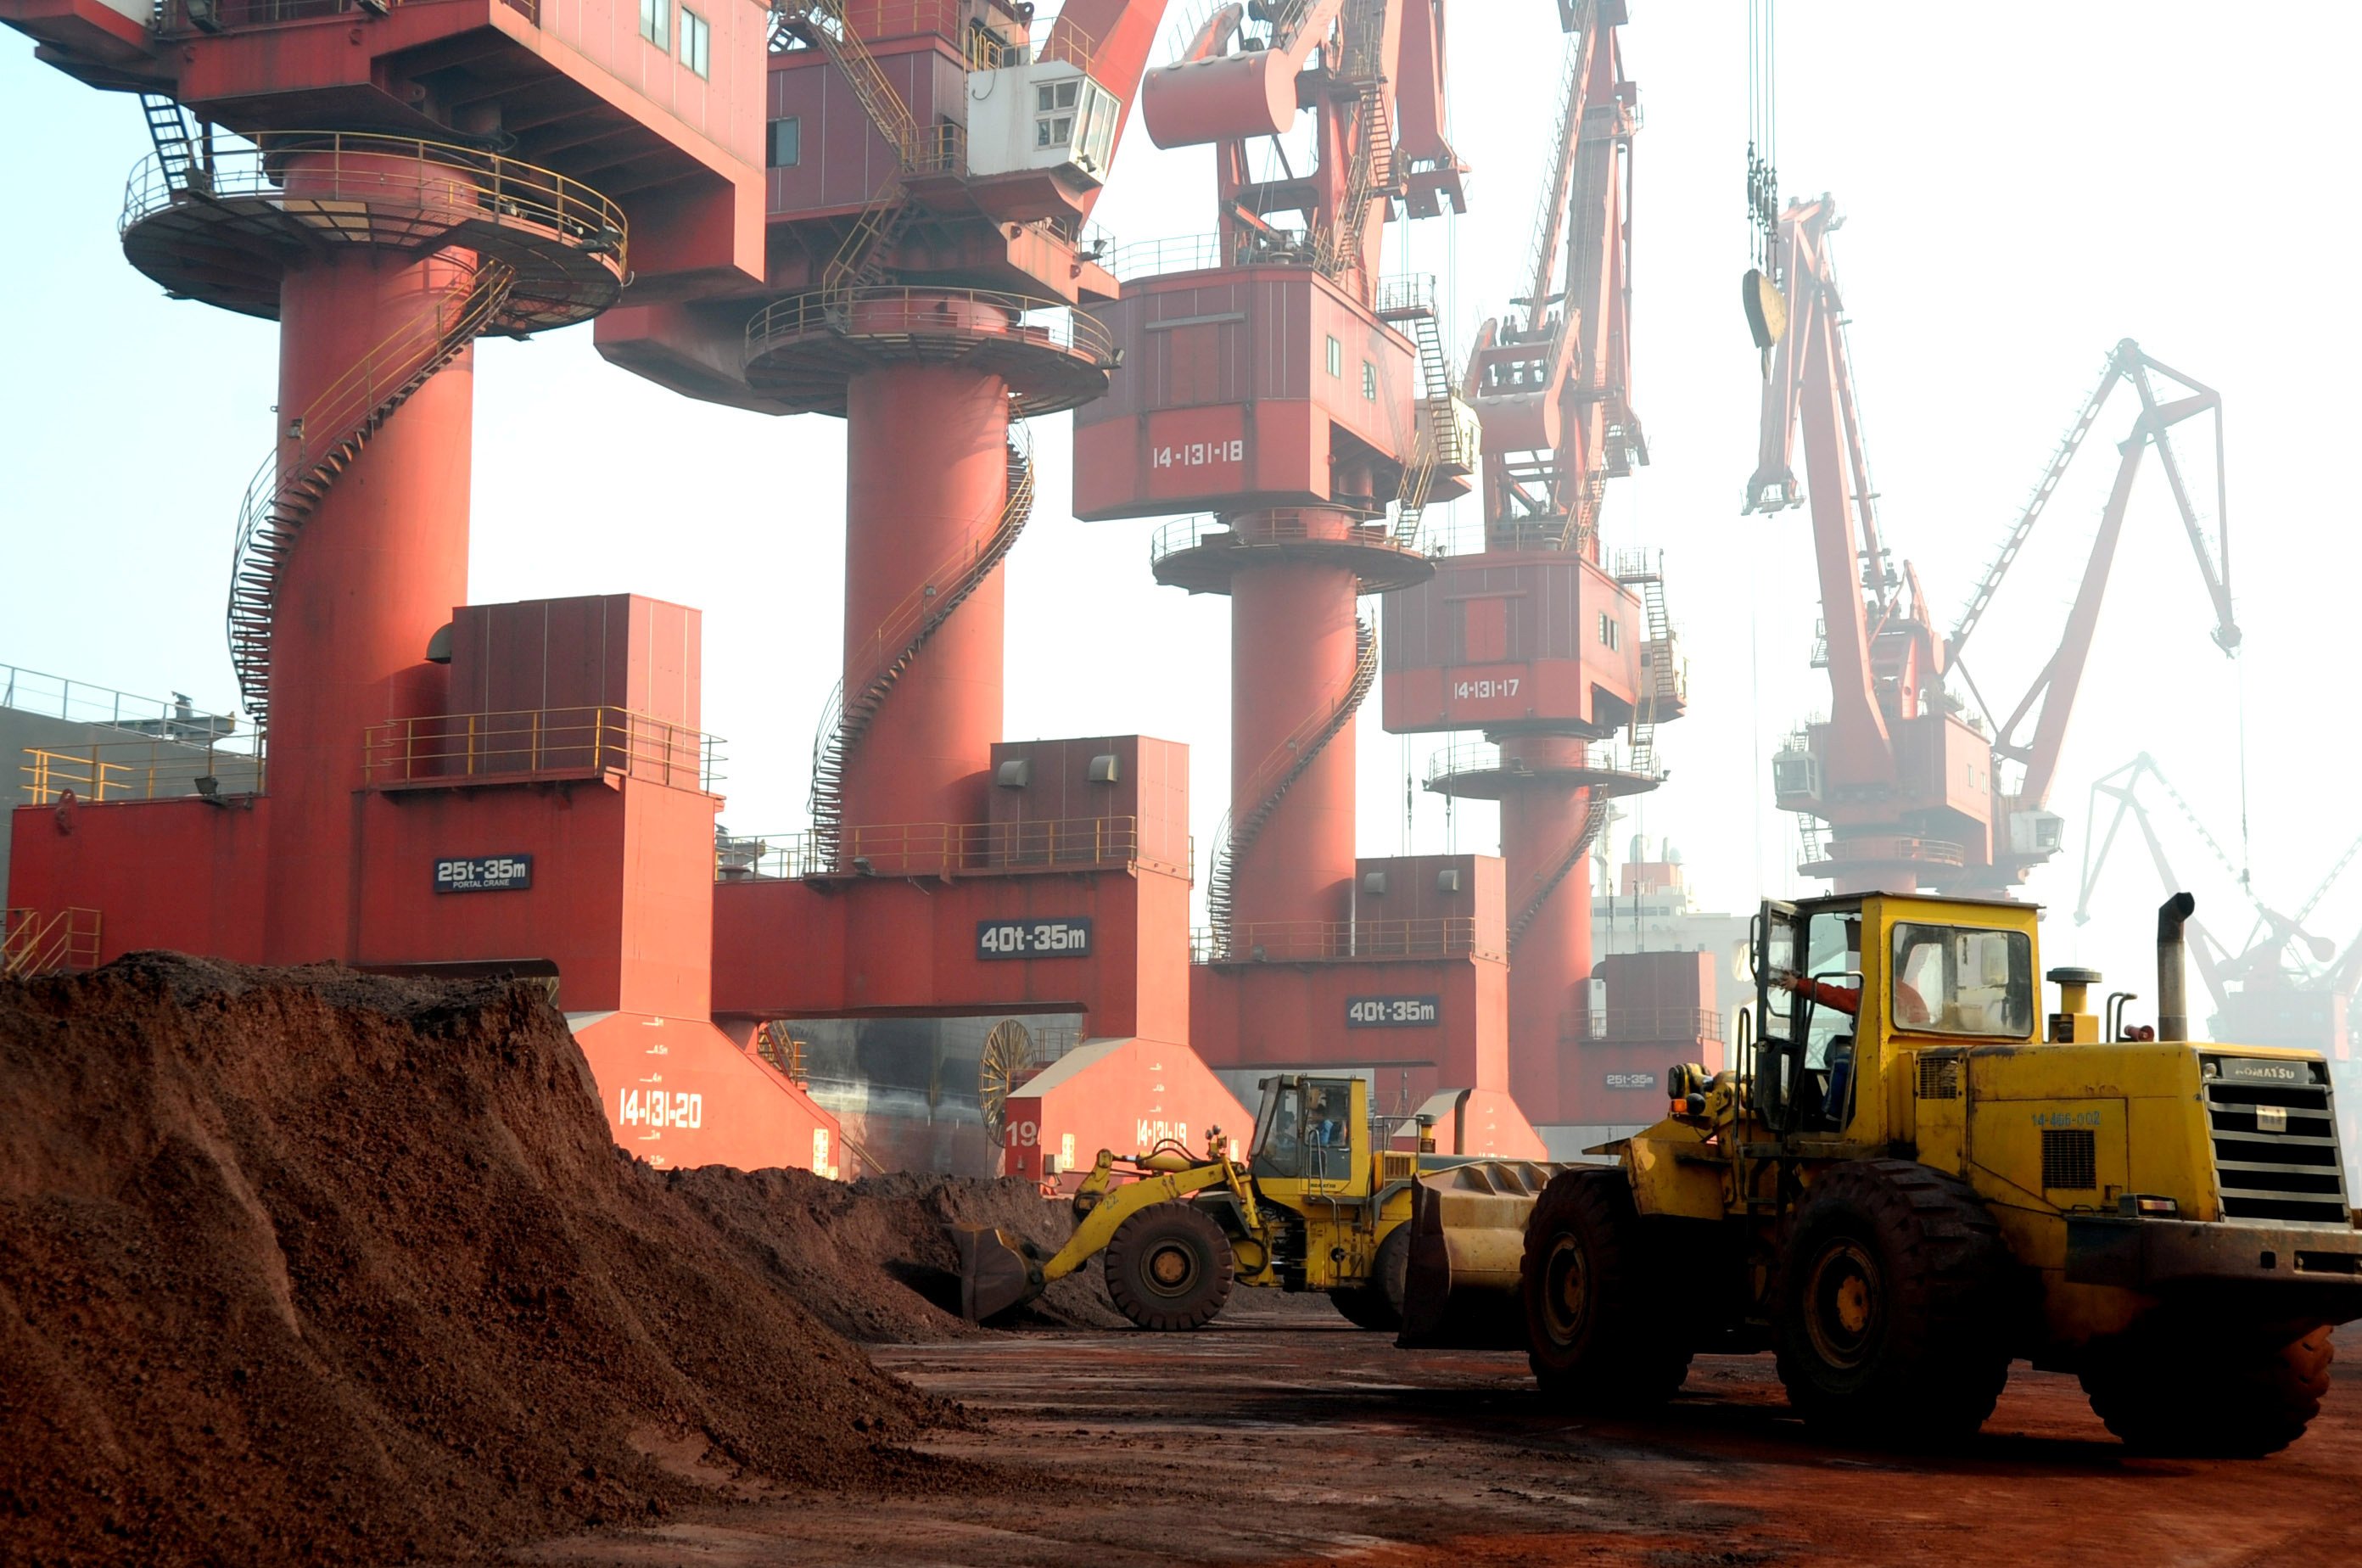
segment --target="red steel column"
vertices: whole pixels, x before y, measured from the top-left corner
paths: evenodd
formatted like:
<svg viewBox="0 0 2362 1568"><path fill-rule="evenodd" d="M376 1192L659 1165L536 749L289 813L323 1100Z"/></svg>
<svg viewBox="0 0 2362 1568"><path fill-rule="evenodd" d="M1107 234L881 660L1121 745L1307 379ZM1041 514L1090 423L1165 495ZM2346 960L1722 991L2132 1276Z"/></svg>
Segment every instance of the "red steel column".
<svg viewBox="0 0 2362 1568"><path fill-rule="evenodd" d="M428 640L466 598L472 427L472 348L414 392L330 486L297 536L279 587L272 631L268 764L270 811L265 947L270 962L288 963L350 957L358 867L354 862L364 733L370 723L436 711L439 668L424 662ZM435 312L469 284L469 265L451 253L424 261L354 245L294 263L282 282L279 424L282 453L292 449L287 424L403 329ZM315 453L325 432L308 432Z"/></svg>
<svg viewBox="0 0 2362 1568"><path fill-rule="evenodd" d="M1269 792L1293 753L1286 743L1317 735L1319 720L1347 694L1356 667L1358 575L1351 565L1295 561L1242 569L1232 579L1231 831ZM1254 941L1249 926L1268 922L1339 922L1347 919L1355 865L1354 723L1350 719L1316 756L1233 866L1232 922L1242 945ZM1342 537L1351 520L1341 513L1312 517L1312 528ZM1252 536L1255 525L1242 518L1233 525Z"/></svg>
<svg viewBox="0 0 2362 1568"><path fill-rule="evenodd" d="M1573 1004L1573 984L1590 976L1594 963L1590 878L1586 863L1570 870L1518 938L1509 974L1509 1089L1522 1110L1536 1124L1564 1121L1560 1086L1562 1056L1577 1048L1561 1039L1564 1021ZM1500 802L1501 834L1507 889L1507 918L1515 922L1582 830L1590 807L1590 790L1540 787L1510 790ZM1504 765L1522 761L1535 772L1582 767L1587 744L1580 737L1555 735L1506 736L1499 745Z"/></svg>
<svg viewBox="0 0 2362 1568"><path fill-rule="evenodd" d="M1000 378L955 366L889 365L862 371L849 382L844 677L848 704L898 653L931 585L938 594L954 592L968 564L998 527L1008 490L1008 399ZM1004 580L997 566L902 671L869 729L848 755L844 785L846 853L852 854L852 829L866 824L976 823L984 820L990 747L999 734L1003 712Z"/></svg>

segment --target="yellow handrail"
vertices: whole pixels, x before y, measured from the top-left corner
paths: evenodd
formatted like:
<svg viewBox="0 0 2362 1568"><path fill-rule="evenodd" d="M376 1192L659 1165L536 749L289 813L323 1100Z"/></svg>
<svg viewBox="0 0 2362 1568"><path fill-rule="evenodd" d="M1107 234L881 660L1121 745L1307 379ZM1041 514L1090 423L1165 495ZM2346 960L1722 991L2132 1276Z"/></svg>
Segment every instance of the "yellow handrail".
<svg viewBox="0 0 2362 1568"><path fill-rule="evenodd" d="M820 832L733 837L716 847L716 878L788 878L829 875L931 876L1142 865L1182 876L1184 866L1143 853L1138 818L1127 815L1000 823L947 823L863 824L843 834L844 852L840 865Z"/></svg>
<svg viewBox="0 0 2362 1568"><path fill-rule="evenodd" d="M100 950L101 917L94 909L72 906L46 916L32 909L9 910L5 914L5 933L0 935L0 977L22 977L70 969L86 969L94 966Z"/></svg>
<svg viewBox="0 0 2362 1568"><path fill-rule="evenodd" d="M371 724L363 736L364 778L373 788L414 784L453 784L544 775L590 776L612 771L674 788L707 790L719 781L720 743L717 738L672 721L617 707L585 704L550 709L411 717Z"/></svg>

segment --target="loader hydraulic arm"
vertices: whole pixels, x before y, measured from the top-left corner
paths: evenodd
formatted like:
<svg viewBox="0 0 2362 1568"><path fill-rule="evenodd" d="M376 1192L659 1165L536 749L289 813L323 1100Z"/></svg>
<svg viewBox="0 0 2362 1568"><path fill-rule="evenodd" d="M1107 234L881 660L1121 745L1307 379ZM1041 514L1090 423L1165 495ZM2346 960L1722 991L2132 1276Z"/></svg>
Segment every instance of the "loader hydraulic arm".
<svg viewBox="0 0 2362 1568"><path fill-rule="evenodd" d="M1086 1215L1066 1244L1041 1265L1044 1284L1075 1273L1107 1245L1124 1220L1153 1204L1182 1198L1219 1187L1227 1187L1241 1204L1245 1224L1252 1232L1262 1229L1253 1190L1242 1169L1225 1156L1175 1171L1162 1172L1110 1190L1107 1178L1111 1175L1113 1160L1109 1152L1102 1151L1097 1166L1083 1186L1087 1193L1096 1182L1106 1194Z"/></svg>
<svg viewBox="0 0 2362 1568"><path fill-rule="evenodd" d="M1108 1245L1123 1223L1145 1209L1220 1187L1227 1188L1240 1207L1242 1220L1249 1234L1261 1235L1264 1227L1246 1170L1222 1152L1199 1160L1169 1146L1139 1161L1150 1173L1122 1187L1114 1185L1116 1156L1104 1149L1076 1195L1079 1224L1064 1247L1045 1257L1035 1243L1001 1229L956 1227L952 1231L961 1267L961 1310L969 1321L981 1321L1039 1297L1051 1283L1076 1272Z"/></svg>

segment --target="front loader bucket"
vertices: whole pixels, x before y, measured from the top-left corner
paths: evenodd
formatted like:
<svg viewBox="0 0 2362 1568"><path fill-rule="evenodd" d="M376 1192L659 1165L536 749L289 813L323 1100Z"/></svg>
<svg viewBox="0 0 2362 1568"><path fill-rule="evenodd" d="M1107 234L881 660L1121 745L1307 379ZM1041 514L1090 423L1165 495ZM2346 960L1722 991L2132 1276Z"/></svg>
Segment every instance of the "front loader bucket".
<svg viewBox="0 0 2362 1568"><path fill-rule="evenodd" d="M1542 1187L1565 1165L1519 1161L1481 1161L1422 1174L1413 1186L1413 1211L1399 1344L1406 1348L1517 1349L1527 1342L1518 1286L1526 1223Z"/></svg>
<svg viewBox="0 0 2362 1568"><path fill-rule="evenodd" d="M983 1322L1039 1296L1046 1285L1032 1244L1002 1230L987 1227L950 1227L960 1265L961 1315L970 1322Z"/></svg>

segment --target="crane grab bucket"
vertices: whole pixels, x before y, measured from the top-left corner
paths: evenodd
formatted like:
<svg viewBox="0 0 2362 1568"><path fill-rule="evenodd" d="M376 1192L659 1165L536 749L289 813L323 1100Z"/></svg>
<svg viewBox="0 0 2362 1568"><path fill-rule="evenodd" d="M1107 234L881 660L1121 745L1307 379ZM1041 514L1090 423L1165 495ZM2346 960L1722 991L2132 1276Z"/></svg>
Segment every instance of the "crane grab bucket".
<svg viewBox="0 0 2362 1568"><path fill-rule="evenodd" d="M1787 331L1788 305L1781 291L1761 270L1749 268L1742 280L1742 304L1754 346L1765 355L1766 379L1769 379L1770 354Z"/></svg>

